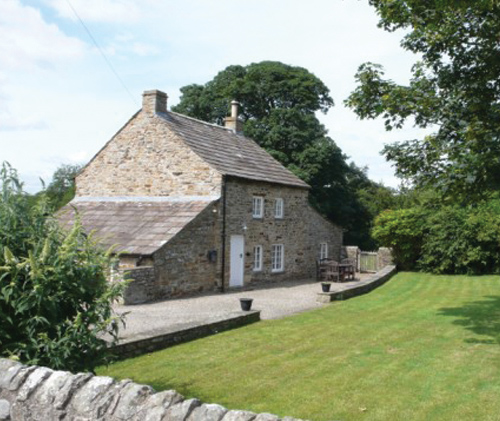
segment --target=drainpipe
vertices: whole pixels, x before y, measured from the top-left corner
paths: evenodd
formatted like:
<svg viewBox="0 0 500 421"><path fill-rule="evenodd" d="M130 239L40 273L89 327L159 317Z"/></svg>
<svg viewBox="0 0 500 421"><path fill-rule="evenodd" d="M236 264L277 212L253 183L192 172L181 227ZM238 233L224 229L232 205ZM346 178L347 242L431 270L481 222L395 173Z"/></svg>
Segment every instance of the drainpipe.
<svg viewBox="0 0 500 421"><path fill-rule="evenodd" d="M225 266L226 258L225 260L226 250L226 196L227 188L226 175L222 175L222 231L221 246L222 250L221 261L221 292L225 292Z"/></svg>

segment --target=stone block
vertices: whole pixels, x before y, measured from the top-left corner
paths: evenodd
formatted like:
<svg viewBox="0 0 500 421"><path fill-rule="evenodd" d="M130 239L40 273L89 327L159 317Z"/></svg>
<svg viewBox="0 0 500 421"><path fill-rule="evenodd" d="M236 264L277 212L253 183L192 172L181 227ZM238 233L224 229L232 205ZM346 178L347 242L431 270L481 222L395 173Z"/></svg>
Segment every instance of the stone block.
<svg viewBox="0 0 500 421"><path fill-rule="evenodd" d="M115 381L109 377L94 376L79 389L73 396L70 403L71 408L77 415L86 416L97 418L102 417L112 403L116 390L111 386L115 386Z"/></svg>
<svg viewBox="0 0 500 421"><path fill-rule="evenodd" d="M163 391L149 396L146 400L135 418L138 421L160 421L163 419L168 408L181 402L184 400L183 396L173 390Z"/></svg>
<svg viewBox="0 0 500 421"><path fill-rule="evenodd" d="M116 407L112 413L114 417L120 420L128 420L135 416L141 410L141 406L154 391L150 386L141 385L130 382L123 387L120 391L120 398Z"/></svg>
<svg viewBox="0 0 500 421"><path fill-rule="evenodd" d="M73 396L76 391L80 389L83 385L94 376L90 373L80 373L75 375L71 375L67 380L56 396L53 404L56 409L63 409L69 402Z"/></svg>
<svg viewBox="0 0 500 421"><path fill-rule="evenodd" d="M166 412L165 416L163 417L163 421L185 421L193 410L197 407L201 405L201 402L197 399L189 399L182 402L176 404L170 407Z"/></svg>
<svg viewBox="0 0 500 421"><path fill-rule="evenodd" d="M16 390L22 382L18 377L20 374L22 381L29 373L23 365L10 360L0 360L4 364L0 368L0 373L2 373L2 376L0 376L0 389L4 389L12 391ZM31 369L32 372L35 369Z"/></svg>
<svg viewBox="0 0 500 421"><path fill-rule="evenodd" d="M38 367L33 371L31 372L26 380L20 389L17 396L17 400L21 402L26 401L41 383L53 373L51 369L43 367Z"/></svg>
<svg viewBox="0 0 500 421"><path fill-rule="evenodd" d="M6 421L10 420L10 404L7 400L1 399L0 400L0 421Z"/></svg>
<svg viewBox="0 0 500 421"><path fill-rule="evenodd" d="M259 413L254 420L255 421L278 421L280 420L279 417L273 414L267 413Z"/></svg>
<svg viewBox="0 0 500 421"><path fill-rule="evenodd" d="M45 405L52 405L54 401L67 382L71 381L71 379L75 376L70 373L62 371L54 371L48 378L45 382L43 382L33 396L33 400Z"/></svg>
<svg viewBox="0 0 500 421"><path fill-rule="evenodd" d="M251 421L255 419L256 418L256 414L252 412L248 411L238 410L229 410L224 416L222 420L223 421Z"/></svg>
<svg viewBox="0 0 500 421"><path fill-rule="evenodd" d="M228 411L225 407L215 404L202 404L202 405L194 409L191 413L187 421L220 421Z"/></svg>

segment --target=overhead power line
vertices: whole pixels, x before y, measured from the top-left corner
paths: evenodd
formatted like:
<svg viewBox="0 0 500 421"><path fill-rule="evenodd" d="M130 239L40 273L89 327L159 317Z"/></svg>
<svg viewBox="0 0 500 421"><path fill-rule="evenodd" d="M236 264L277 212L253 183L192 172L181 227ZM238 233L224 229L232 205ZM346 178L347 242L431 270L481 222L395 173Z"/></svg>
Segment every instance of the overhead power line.
<svg viewBox="0 0 500 421"><path fill-rule="evenodd" d="M137 106L139 105L130 91L124 82L120 77L110 61L94 37L91 32L77 12L69 0L66 0L67 3L72 10L75 16L78 20L89 36L93 43L96 47L114 75L125 90L135 105Z"/></svg>

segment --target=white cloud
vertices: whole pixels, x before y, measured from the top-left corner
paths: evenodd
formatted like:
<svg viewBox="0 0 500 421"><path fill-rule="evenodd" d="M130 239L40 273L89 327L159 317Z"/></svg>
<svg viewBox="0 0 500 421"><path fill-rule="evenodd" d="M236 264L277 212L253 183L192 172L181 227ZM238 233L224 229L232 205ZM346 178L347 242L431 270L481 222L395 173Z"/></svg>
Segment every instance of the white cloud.
<svg viewBox="0 0 500 421"><path fill-rule="evenodd" d="M22 5L19 0L1 0L0 5L0 65L3 70L12 69L29 69L35 66L50 67L56 62L68 59L82 58L85 50L85 44L78 39L67 36L54 24L48 24L42 17L40 11L32 7Z"/></svg>
<svg viewBox="0 0 500 421"><path fill-rule="evenodd" d="M141 15L137 2L130 0L69 0L71 5L81 19L85 21L120 23L133 22L139 20ZM74 12L68 4L67 0L46 0L45 3L54 9L58 13L60 17L73 20L77 20Z"/></svg>

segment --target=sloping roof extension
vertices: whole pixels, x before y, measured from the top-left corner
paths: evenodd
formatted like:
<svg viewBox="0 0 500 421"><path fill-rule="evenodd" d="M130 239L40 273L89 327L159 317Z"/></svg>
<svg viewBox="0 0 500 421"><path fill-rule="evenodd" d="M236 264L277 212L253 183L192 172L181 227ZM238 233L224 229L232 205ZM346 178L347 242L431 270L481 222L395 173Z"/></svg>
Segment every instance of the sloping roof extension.
<svg viewBox="0 0 500 421"><path fill-rule="evenodd" d="M163 201L159 200L151 201L146 198L116 200L119 198L94 198L80 198L58 212L58 219L63 226L71 226L75 218L75 208L77 209L86 232L94 231L96 239L105 247L116 245L115 251L135 255L150 255L160 248L177 234L213 201L198 199L189 201L184 198L178 201L170 199Z"/></svg>
<svg viewBox="0 0 500 421"><path fill-rule="evenodd" d="M222 174L248 179L282 184L305 188L311 187L292 173L252 140L227 128L211 124L172 112L158 113L173 131L184 140L193 151Z"/></svg>

